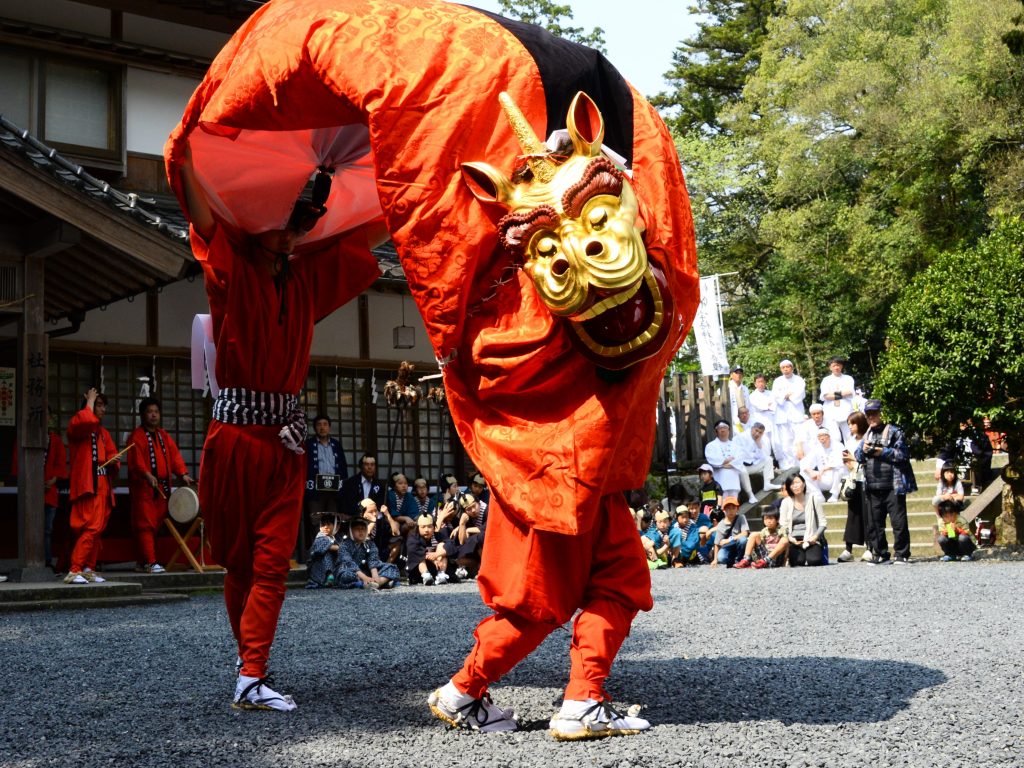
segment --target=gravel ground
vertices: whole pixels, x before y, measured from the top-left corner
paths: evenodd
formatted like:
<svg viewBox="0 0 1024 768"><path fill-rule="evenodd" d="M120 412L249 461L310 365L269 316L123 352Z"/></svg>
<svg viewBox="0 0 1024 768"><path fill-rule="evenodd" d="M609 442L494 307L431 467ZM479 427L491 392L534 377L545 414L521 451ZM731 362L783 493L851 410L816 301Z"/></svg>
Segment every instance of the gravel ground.
<svg viewBox="0 0 1024 768"><path fill-rule="evenodd" d="M621 703L643 703L654 728L641 736L583 743L554 743L544 731L567 675L568 633L559 631L492 691L498 704L515 707L525 728L514 734L481 735L447 730L427 712L426 695L454 672L471 645L471 627L486 614L474 585L401 588L390 593L290 592L284 606L272 663L280 690L295 694L300 710L289 715L231 710L234 653L220 596L198 597L187 603L143 608L0 616L0 767L93 766L304 766L571 766L856 766L873 764L927 766L1019 766L1024 764L1024 681L1020 651L1024 567L1015 562L870 567L858 564L765 572L701 568L654 573L655 610L639 616L615 666L609 687Z"/></svg>

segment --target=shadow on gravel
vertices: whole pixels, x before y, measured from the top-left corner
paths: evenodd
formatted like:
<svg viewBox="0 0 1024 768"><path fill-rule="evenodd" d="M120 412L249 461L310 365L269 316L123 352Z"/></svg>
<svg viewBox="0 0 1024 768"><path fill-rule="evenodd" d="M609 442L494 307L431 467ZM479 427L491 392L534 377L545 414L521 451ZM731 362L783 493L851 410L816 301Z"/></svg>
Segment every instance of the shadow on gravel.
<svg viewBox="0 0 1024 768"><path fill-rule="evenodd" d="M918 692L947 682L944 672L916 664L898 661L805 656L785 658L727 657L680 660L617 660L610 685L620 701L645 703L645 717L656 723L692 724L703 722L777 721L787 724L815 724L884 722L909 705L909 700ZM643 681L657 680L656 689L673 694L652 698Z"/></svg>

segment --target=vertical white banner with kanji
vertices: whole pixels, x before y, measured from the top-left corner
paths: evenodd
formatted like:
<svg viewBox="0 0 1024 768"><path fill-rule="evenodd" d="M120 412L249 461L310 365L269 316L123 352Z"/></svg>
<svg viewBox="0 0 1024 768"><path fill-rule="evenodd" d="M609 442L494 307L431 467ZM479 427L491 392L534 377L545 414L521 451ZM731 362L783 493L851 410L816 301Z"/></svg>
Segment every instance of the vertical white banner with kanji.
<svg viewBox="0 0 1024 768"><path fill-rule="evenodd" d="M693 324L693 328L703 375L710 376L728 375L729 371L721 314L719 284L718 274L700 279L700 301Z"/></svg>

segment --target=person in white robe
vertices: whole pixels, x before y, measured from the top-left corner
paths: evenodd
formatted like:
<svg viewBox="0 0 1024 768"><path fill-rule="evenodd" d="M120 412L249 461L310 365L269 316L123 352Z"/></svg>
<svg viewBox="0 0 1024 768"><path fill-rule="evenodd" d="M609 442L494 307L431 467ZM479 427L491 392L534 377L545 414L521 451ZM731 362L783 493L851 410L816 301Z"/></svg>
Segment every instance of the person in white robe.
<svg viewBox="0 0 1024 768"><path fill-rule="evenodd" d="M751 486L749 475L743 461L742 449L731 438L731 428L727 421L721 420L715 424L717 438L708 443L704 450L707 463L711 465L715 480L722 486L724 496L738 495L741 488L746 494L750 502L757 502Z"/></svg>
<svg viewBox="0 0 1024 768"><path fill-rule="evenodd" d="M828 502L839 501L839 490L847 471L843 458L843 444L837 440L833 440L831 431L825 426L819 428L816 437L816 446L808 451L800 464L801 470L810 485L818 489Z"/></svg>
<svg viewBox="0 0 1024 768"><path fill-rule="evenodd" d="M853 400L856 389L854 379L849 375L844 373L844 359L834 356L829 362L831 374L821 380L819 394L819 398L825 408L825 419L830 425L834 423L844 444L849 443L851 437L849 428L846 419L853 411Z"/></svg>
<svg viewBox="0 0 1024 768"><path fill-rule="evenodd" d="M741 450L743 463L749 475L760 473L763 478L763 486L765 490L777 490L782 487L774 482L774 466L771 439L766 433L764 425L759 422L751 422L749 430L736 436L734 441Z"/></svg>
<svg viewBox="0 0 1024 768"><path fill-rule="evenodd" d="M772 394L776 403L775 422L775 430L772 437L780 469L785 470L797 465L797 458L795 453L796 427L805 421L804 400L806 393L806 386L803 378L796 374L792 361L785 359L780 362L780 376L775 379L772 386Z"/></svg>

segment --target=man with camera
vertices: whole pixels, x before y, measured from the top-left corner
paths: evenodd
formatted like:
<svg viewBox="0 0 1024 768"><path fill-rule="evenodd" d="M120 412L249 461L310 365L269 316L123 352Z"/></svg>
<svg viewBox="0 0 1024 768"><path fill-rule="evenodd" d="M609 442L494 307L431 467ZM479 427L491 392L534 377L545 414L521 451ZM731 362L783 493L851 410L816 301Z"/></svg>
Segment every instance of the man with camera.
<svg viewBox="0 0 1024 768"><path fill-rule="evenodd" d="M894 534L895 564L907 564L910 557L910 539L905 501L905 486L904 467L908 465L909 455L902 430L895 425L883 423L881 412L881 400L870 399L865 402L865 413L868 423L868 431L855 450L855 456L858 462L864 465L866 505L869 517L874 526L874 540L869 542L873 557L869 562L876 565L889 562L890 554L885 532L886 514L890 518Z"/></svg>

